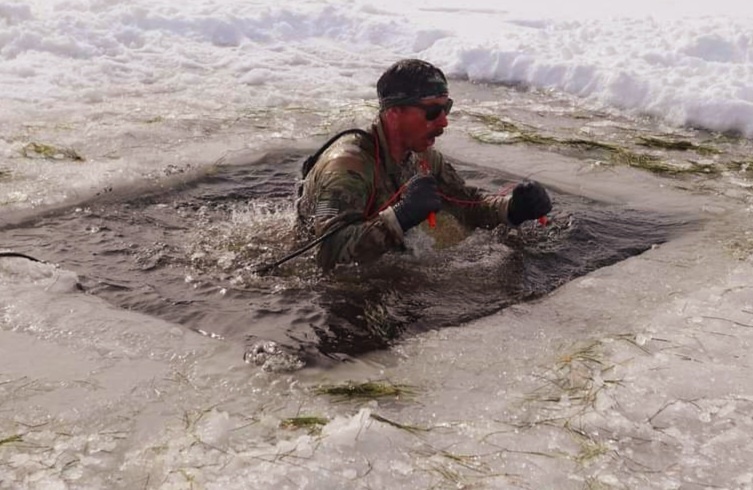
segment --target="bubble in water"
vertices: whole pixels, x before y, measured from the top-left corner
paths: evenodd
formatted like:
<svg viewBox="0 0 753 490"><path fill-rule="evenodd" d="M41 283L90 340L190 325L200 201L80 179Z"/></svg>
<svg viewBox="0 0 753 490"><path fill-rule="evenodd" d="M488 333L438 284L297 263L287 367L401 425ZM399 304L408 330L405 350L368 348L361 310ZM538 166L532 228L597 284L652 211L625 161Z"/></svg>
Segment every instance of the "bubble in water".
<svg viewBox="0 0 753 490"><path fill-rule="evenodd" d="M275 372L295 371L303 368L305 364L300 358L285 352L280 348L278 344L272 341L258 341L251 345L244 354L244 362L260 366L264 371Z"/></svg>

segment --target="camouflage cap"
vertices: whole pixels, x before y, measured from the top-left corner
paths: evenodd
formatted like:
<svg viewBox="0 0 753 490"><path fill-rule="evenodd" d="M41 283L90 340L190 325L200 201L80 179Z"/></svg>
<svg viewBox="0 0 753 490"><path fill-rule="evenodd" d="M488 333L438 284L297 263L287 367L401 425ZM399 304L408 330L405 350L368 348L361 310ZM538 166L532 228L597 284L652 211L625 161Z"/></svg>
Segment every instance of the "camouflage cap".
<svg viewBox="0 0 753 490"><path fill-rule="evenodd" d="M377 83L377 90L381 111L396 106L413 104L424 98L448 96L448 86L446 77L440 69L425 61L416 59L404 59L395 63L384 72Z"/></svg>

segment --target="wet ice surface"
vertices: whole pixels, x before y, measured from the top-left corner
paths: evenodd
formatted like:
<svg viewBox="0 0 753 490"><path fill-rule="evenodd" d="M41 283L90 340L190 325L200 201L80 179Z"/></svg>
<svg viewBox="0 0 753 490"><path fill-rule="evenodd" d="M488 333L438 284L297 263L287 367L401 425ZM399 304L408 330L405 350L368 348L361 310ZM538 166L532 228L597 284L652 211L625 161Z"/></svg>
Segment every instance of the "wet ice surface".
<svg viewBox="0 0 753 490"><path fill-rule="evenodd" d="M116 307L75 287L86 278L70 268L0 258L0 483L1 488L430 488L751 488L753 388L750 376L753 311L749 179L745 169L731 170L724 163L745 154L747 143L722 142L731 152L703 157L724 168L721 175L660 177L608 161L605 156L548 145L479 145L466 134L490 129L460 114L453 129L442 139L443 150L491 170L534 176L557 191L607 201L619 209L693 215L702 220L698 228L632 258L585 275L540 298L469 323L408 336L391 349L362 355L340 367L276 375L242 363L243 345L194 334L172 322ZM633 147L633 134L665 135L648 121L628 121L613 115L589 115L542 98L539 112L526 110L529 95L501 91L506 116L563 139L588 127ZM151 130L150 164L124 166L120 171L159 182L178 156L195 166L216 160L212 148L244 146L222 130L199 137L176 156L167 141L182 129L167 123L168 128ZM411 386L410 396L366 402L340 402L315 393L316 386L348 380L386 380ZM282 422L297 415L327 418L321 432L288 429ZM494 112L488 104L469 87L465 107ZM695 152L648 150L682 162L698 158ZM122 182L106 177L86 177L96 192ZM701 144L706 136L689 131L678 136ZM32 162L41 173L51 162ZM207 152L194 152L205 141L210 141ZM11 180L1 184L20 187L25 183ZM82 163L58 162L73 169Z"/></svg>

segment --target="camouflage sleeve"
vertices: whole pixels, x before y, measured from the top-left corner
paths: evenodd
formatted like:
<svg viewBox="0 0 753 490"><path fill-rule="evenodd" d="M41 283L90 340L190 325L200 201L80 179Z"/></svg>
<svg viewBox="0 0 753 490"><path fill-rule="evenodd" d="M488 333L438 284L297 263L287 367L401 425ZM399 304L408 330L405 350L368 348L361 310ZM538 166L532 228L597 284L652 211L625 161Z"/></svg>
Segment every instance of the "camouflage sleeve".
<svg viewBox="0 0 753 490"><path fill-rule="evenodd" d="M318 263L325 270L329 270L339 263L366 263L375 260L388 251L398 249L402 246L402 231L390 208L364 221L363 217L372 191L370 176L359 172L352 159L331 160L318 176L314 198L316 205L313 224L315 235L319 237L338 226L343 228L324 240L320 246L317 256Z"/></svg>
<svg viewBox="0 0 753 490"><path fill-rule="evenodd" d="M432 170L438 181L440 191L443 195L442 210L450 213L465 225L474 228L493 228L499 225L507 223L507 213L510 196L492 195L486 195L478 188L467 185L450 163L445 160L442 154L436 151L429 151L426 156L431 166Z"/></svg>

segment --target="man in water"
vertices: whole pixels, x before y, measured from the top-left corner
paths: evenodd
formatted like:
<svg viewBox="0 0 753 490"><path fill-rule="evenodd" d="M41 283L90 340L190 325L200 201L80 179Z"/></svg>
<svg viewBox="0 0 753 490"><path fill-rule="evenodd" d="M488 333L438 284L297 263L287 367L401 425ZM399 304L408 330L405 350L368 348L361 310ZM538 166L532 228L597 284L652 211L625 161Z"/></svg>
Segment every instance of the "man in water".
<svg viewBox="0 0 753 490"><path fill-rule="evenodd" d="M389 251L404 249L404 236L411 229L427 220L433 227L434 213L447 211L468 227L492 228L502 224L514 226L546 215L551 209L551 201L545 189L537 182L528 181L518 184L508 196L483 195L477 188L468 186L441 154L433 148L435 139L443 134L453 102L449 97L447 79L440 69L422 60L406 59L395 63L383 73L377 84L380 108L378 117L369 130L343 135L320 155L306 175L297 205L300 225L310 236L317 237L330 234L321 244L317 257L319 264L327 271L339 263L365 263L373 261Z"/></svg>

